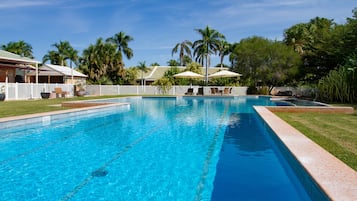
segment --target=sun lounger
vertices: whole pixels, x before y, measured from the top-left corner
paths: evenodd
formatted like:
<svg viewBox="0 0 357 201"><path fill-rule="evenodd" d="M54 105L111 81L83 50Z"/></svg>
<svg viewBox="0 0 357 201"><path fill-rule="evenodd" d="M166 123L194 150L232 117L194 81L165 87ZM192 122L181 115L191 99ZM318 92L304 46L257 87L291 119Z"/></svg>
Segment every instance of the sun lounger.
<svg viewBox="0 0 357 201"><path fill-rule="evenodd" d="M66 91L62 91L62 89L60 88L55 88L56 98L60 97L64 97L68 94L70 94Z"/></svg>
<svg viewBox="0 0 357 201"><path fill-rule="evenodd" d="M193 95L194 93L193 92L193 88L188 88L187 93L186 91L185 95Z"/></svg>
<svg viewBox="0 0 357 201"><path fill-rule="evenodd" d="M198 88L198 92L197 95L204 95L204 88L202 87L200 88Z"/></svg>

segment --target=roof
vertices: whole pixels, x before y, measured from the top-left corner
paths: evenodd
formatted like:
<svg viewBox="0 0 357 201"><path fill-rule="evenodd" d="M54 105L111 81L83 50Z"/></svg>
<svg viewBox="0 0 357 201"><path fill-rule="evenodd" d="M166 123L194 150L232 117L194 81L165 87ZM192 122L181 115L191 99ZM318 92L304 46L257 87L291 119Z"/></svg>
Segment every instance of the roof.
<svg viewBox="0 0 357 201"><path fill-rule="evenodd" d="M19 55L3 50L0 50L0 62L4 62L16 64L37 64L41 62L34 60L27 57L23 57Z"/></svg>
<svg viewBox="0 0 357 201"><path fill-rule="evenodd" d="M167 71L173 66L153 66L148 68L150 69L145 73L144 72L143 77L145 80L154 81L163 77L166 71ZM208 70L208 74L211 74L216 72L220 70L220 67L209 67ZM186 66L177 66L177 67L180 71L184 71L186 68ZM205 67L201 67L201 74L204 75L205 75ZM141 78L141 73L138 73L137 79L140 80ZM226 70L228 69L226 68L222 68Z"/></svg>
<svg viewBox="0 0 357 201"><path fill-rule="evenodd" d="M53 76L72 76L72 70L71 68L66 66L62 66L50 64L45 64L42 66L38 68L40 69L39 74L40 76L44 76L48 75ZM73 70L73 76L76 77L89 77L75 70ZM35 73L36 72L32 72L27 75L34 75Z"/></svg>

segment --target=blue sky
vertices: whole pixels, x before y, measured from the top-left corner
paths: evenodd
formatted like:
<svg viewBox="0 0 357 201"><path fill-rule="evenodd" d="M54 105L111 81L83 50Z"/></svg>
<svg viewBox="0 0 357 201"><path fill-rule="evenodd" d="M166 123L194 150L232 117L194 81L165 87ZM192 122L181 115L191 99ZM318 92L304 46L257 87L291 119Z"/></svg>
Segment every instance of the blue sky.
<svg viewBox="0 0 357 201"><path fill-rule="evenodd" d="M357 5L356 0L242 0L182 0L178 1L164 0L0 0L0 44L6 44L11 41L23 40L32 45L35 59L41 62L43 56L50 50L55 50L51 45L60 41L69 41L72 46L80 52L91 44L94 44L99 37L108 38L121 31L135 38L129 45L134 50L134 56L131 60L123 59L126 67L135 66L144 61L149 65L155 61L162 65L167 65L167 61L171 59L178 59L178 55L171 56L172 48L179 42L186 40L194 41L199 39L199 35L194 29L203 28L207 25L225 35L228 42L232 43L251 36L260 36L271 39L282 40L284 30L298 23L307 22L316 16L331 19L340 24L345 23L346 17L352 17L352 11ZM218 63L218 58L213 55L211 64L214 65Z"/></svg>

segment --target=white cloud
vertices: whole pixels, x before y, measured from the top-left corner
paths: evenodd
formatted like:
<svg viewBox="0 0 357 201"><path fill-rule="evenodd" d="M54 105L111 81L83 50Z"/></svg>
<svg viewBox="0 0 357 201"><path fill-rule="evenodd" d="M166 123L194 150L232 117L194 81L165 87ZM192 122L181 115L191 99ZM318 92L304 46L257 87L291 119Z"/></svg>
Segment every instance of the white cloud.
<svg viewBox="0 0 357 201"><path fill-rule="evenodd" d="M0 9L8 9L15 8L28 7L41 6L45 6L53 4L55 2L51 2L50 0L4 0L0 2Z"/></svg>

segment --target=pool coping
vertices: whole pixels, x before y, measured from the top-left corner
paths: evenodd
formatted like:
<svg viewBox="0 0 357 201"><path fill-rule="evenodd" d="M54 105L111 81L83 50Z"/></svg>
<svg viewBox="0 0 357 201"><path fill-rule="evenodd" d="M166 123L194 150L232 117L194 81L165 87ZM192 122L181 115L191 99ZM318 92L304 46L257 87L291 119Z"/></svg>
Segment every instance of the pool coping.
<svg viewBox="0 0 357 201"><path fill-rule="evenodd" d="M352 201L357 200L357 172L308 138L296 129L275 115L268 107L262 106L254 106L254 109L265 122L274 132L292 154L304 168L310 176L314 179L317 184L326 194L331 200L337 200Z"/></svg>
<svg viewBox="0 0 357 201"><path fill-rule="evenodd" d="M54 111L37 113L31 114L22 115L6 117L0 118L0 123L4 123L4 122L20 120L35 118L45 116L57 115L74 112L78 112L90 110L101 109L109 107L118 106L122 106L129 105L129 103L101 103L99 104L87 105L84 107L78 107L71 109L67 109Z"/></svg>

